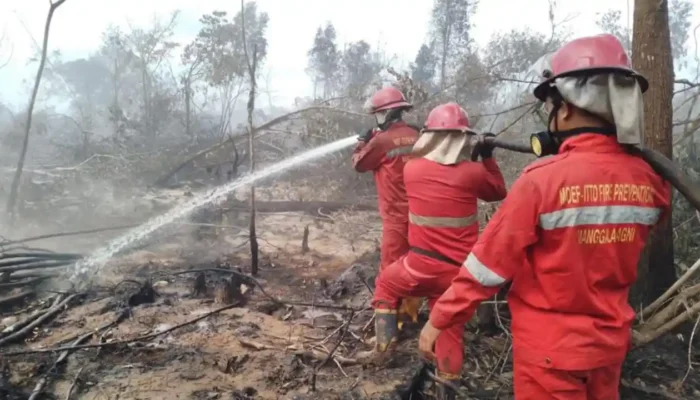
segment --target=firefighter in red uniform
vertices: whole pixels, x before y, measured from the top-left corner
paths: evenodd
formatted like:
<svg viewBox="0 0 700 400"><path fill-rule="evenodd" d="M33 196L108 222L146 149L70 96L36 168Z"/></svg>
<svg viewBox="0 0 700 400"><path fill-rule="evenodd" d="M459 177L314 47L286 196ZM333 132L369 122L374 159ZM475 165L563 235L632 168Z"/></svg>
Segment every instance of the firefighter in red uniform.
<svg viewBox="0 0 700 400"><path fill-rule="evenodd" d="M466 112L457 103L447 103L437 107L430 112L420 137L413 150L414 158L406 163L404 170L404 180L408 197L409 235L410 252L389 266L377 277L374 297L376 342L375 353L377 359L385 359L388 348L396 339L399 299L409 297L427 297L430 306L443 294L459 271L462 263L477 240L479 227L476 200L499 201L506 197L506 186L498 165L492 155L493 147L484 143L470 127ZM436 346L438 375L444 379L459 382L463 358L463 324L454 324L438 340ZM438 395L439 400L455 399L455 393L440 385ZM473 153L482 157L482 162L474 162L470 159Z"/></svg>
<svg viewBox="0 0 700 400"><path fill-rule="evenodd" d="M451 286L434 306L419 341L420 352L431 359L434 341L452 326L469 320L480 302L494 295L505 282L512 281L508 297L512 320L514 379L515 397L519 400L619 400L618 388L622 364L631 343L631 327L635 314L628 302L628 292L636 278L638 260L651 230L670 208L670 187L640 158L627 151L626 146L642 145L642 94L648 87L648 81L631 69L629 58L617 38L608 34L576 39L566 44L552 56L550 68L543 74L546 80L535 89L535 96L545 103L549 116L548 131L532 135L533 151L538 155L557 154L529 166L510 189L509 194L480 237Z"/></svg>
<svg viewBox="0 0 700 400"><path fill-rule="evenodd" d="M403 112L413 108L398 89L390 86L379 90L369 99L366 105L367 111L376 117L377 128L372 128L358 138L358 144L353 154L352 159L355 170L361 173L373 171L378 196L379 210L382 221L382 233L379 272L408 252L408 204L404 185L403 172L404 166L418 137L418 129L401 120ZM408 314L416 321L420 298L402 300L402 314Z"/></svg>

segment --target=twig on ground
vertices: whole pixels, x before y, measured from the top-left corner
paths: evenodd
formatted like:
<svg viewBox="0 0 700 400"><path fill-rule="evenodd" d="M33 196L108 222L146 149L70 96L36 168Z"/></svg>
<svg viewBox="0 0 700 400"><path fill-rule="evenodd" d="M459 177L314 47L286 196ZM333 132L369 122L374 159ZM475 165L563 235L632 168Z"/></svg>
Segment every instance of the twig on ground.
<svg viewBox="0 0 700 400"><path fill-rule="evenodd" d="M18 331L11 334L0 339L0 346L8 343L23 337L40 324L64 310L69 303L81 295L82 294L74 294L69 296L59 303L53 306L48 310L26 326Z"/></svg>
<svg viewBox="0 0 700 400"><path fill-rule="evenodd" d="M69 350L75 350L97 348L108 347L132 343L152 339L156 337L164 335L181 328L198 322L211 316L236 307L239 307L241 303L237 301L237 303L225 306L214 310L196 318L174 326L168 329L162 331L123 340L111 342L72 346L65 346L50 348L0 353L1 356L13 356L31 354L48 353Z"/></svg>
<svg viewBox="0 0 700 400"><path fill-rule="evenodd" d="M469 395L459 387L453 383L443 379L439 377L430 371L427 371L427 376L431 379L438 383L443 385L451 389L459 396L464 399L469 399Z"/></svg>
<svg viewBox="0 0 700 400"><path fill-rule="evenodd" d="M629 382L624 379L621 380L621 385L627 388L644 393L649 395L660 396L667 399L674 400L687 400L686 398L671 393L667 391L655 388L648 387L635 384Z"/></svg>
<svg viewBox="0 0 700 400"><path fill-rule="evenodd" d="M491 370L487 376L483 379L484 384L489 382L490 379L501 364L505 365L507 361L507 354L512 350L511 337L507 335L507 343L508 345L503 348L496 363Z"/></svg>
<svg viewBox="0 0 700 400"><path fill-rule="evenodd" d="M332 359L335 352L342 343L349 329L351 322L355 316L355 312L351 311L347 321L344 326L344 329L340 335L339 339L333 348L329 351L327 356L324 361L319 364L314 368L311 379L310 390L312 391L316 391L316 379L318 371L326 365L328 361Z"/></svg>
<svg viewBox="0 0 700 400"><path fill-rule="evenodd" d="M70 350L64 350L59 356L54 363L50 369L45 372L43 376L37 384L28 400L36 400L43 391L45 387L48 383L50 374L55 370L57 366L58 366L65 361L70 353ZM74 346L78 345L91 337L96 332L90 332L77 338L73 343Z"/></svg>
<svg viewBox="0 0 700 400"><path fill-rule="evenodd" d="M698 316L692 330L688 343L688 350L687 355L688 367L684 376L681 381L681 385L686 380L691 370L693 370L692 361L692 352L694 339L696 331L700 322L700 316Z"/></svg>
<svg viewBox="0 0 700 400"><path fill-rule="evenodd" d="M85 367L83 365L78 371L70 387L69 388L65 398L65 400L70 400L72 394L76 386L80 376Z"/></svg>
<svg viewBox="0 0 700 400"><path fill-rule="evenodd" d="M374 313L372 316L364 326L362 329L362 332L366 332L368 330L372 323L375 319L376 315Z"/></svg>

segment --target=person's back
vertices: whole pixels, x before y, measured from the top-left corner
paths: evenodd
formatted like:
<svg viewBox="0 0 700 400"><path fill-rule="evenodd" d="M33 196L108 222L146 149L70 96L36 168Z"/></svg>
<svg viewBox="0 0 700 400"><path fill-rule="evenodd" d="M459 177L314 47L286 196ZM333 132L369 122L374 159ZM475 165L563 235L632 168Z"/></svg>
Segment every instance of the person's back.
<svg viewBox="0 0 700 400"><path fill-rule="evenodd" d="M355 170L359 172L365 172L372 171L376 185L380 215L384 221L391 224L396 223L407 224L408 212L408 205L403 175L404 167L409 156L411 150L418 137L418 133L416 129L401 120L390 125L386 131L379 131L375 133L371 141L357 152L353 158Z"/></svg>
<svg viewBox="0 0 700 400"><path fill-rule="evenodd" d="M467 112L455 102L438 106L429 113L420 137L413 148L413 158L407 162L403 173L408 200L409 238L410 252L389 266L377 277L372 305L375 309L375 330L377 334L377 343L375 351L363 353L358 359L371 360L381 356L396 341L397 313L399 299L409 297L426 297L430 308L447 288L462 268L462 264L478 235L477 197L490 202L501 200L506 196L505 182L493 154L493 146L484 138L493 134L478 134L470 127ZM442 379L455 383L459 382L463 359L463 325L453 327L442 335L437 345L438 360L436 373ZM438 400L453 400L456 395L452 390L439 386L437 396ZM482 161L470 160L472 156L481 157Z"/></svg>
<svg viewBox="0 0 700 400"><path fill-rule="evenodd" d="M521 269L514 277L509 296L509 305L513 313L512 329L520 357L548 360L559 368L579 368L583 359L591 367L605 365L610 359L624 357L627 348L618 344L627 340L635 313L628 303L629 289L636 279L640 255L652 227L660 219L662 210L669 208L669 187L643 160L630 154L612 137L596 134L583 135L566 140L559 155L528 167L522 177L532 186L533 197L538 200L537 223L541 232L540 239L528 252L529 267Z"/></svg>
<svg viewBox="0 0 700 400"><path fill-rule="evenodd" d="M453 165L444 165L426 158L418 158L408 161L404 170L404 180L408 197L409 213L409 245L414 248L422 249L442 255L461 265L477 239L479 230L477 199L489 202L502 200L506 194L504 179L494 158L488 158L482 162L463 161Z"/></svg>
<svg viewBox="0 0 700 400"><path fill-rule="evenodd" d="M419 349L429 357L432 345L441 332L470 319L479 303L493 296L506 282L511 281L508 301L512 317L514 381L515 397L519 400L565 399L614 400L619 398L618 386L623 362L631 341L631 324L634 314L628 302L628 293L636 278L636 269L650 231L667 213L670 207L670 187L631 149L643 143L643 94L649 85L647 80L633 70L628 56L619 40L612 35L604 34L572 40L557 51L542 74L544 79L534 90L535 97L544 104L549 119L546 130L530 135L532 150L538 157L553 156L530 165L510 188L509 193L478 239L459 274L436 304L421 334Z"/></svg>

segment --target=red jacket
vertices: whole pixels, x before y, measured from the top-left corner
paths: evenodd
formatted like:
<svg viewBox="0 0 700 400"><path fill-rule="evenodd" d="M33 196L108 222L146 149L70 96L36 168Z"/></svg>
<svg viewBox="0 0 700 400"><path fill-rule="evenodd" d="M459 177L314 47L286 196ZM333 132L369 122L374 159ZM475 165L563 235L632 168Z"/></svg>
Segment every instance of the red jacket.
<svg viewBox="0 0 700 400"><path fill-rule="evenodd" d="M418 137L418 131L404 122L396 122L391 125L387 131L378 131L368 143L359 142L355 149L352 158L354 167L357 172L364 172L373 171L378 194L379 209L380 215L384 222L406 224L408 217L408 206L403 176L403 169L406 162Z"/></svg>
<svg viewBox="0 0 700 400"><path fill-rule="evenodd" d="M462 162L454 165L446 166L424 158L417 158L409 161L404 168L404 180L408 196L409 212L409 242L411 246L437 253L460 263L466 258L477 239L479 227L477 209L477 198L490 202L502 200L506 197L505 181L494 158L490 158L482 162Z"/></svg>
<svg viewBox="0 0 700 400"><path fill-rule="evenodd" d="M448 291L439 299L430 316L431 323L439 329L468 321L481 301L495 294L506 281L512 280L508 301L512 316L514 362L528 362L547 368L578 370L595 368L623 361L630 341L630 329L635 313L628 303L628 293L637 276L637 265L650 230L668 211L670 204L670 187L642 159L626 153L614 138L595 134L585 134L568 139L561 148L561 154L532 164L513 185L508 196L483 232Z"/></svg>

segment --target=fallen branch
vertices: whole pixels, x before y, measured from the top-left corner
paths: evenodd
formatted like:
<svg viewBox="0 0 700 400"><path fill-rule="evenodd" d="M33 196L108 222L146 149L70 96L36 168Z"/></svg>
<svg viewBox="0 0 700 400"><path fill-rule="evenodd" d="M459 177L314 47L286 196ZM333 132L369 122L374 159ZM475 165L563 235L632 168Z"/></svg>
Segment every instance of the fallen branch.
<svg viewBox="0 0 700 400"><path fill-rule="evenodd" d="M37 277L25 280L20 280L7 283L0 283L0 290L3 290L15 288L27 286L32 286L45 280L51 277L49 276L40 276L42 277ZM1 299L0 302L1 305Z"/></svg>
<svg viewBox="0 0 700 400"><path fill-rule="evenodd" d="M656 396L660 396L667 399L674 400L687 400L687 398L679 396L663 390L655 388L652 388L635 384L629 382L624 379L621 380L621 385L629 389L635 390L646 394Z"/></svg>
<svg viewBox="0 0 700 400"><path fill-rule="evenodd" d="M28 400L36 400L43 391L45 387L48 383L50 375L57 367L65 361L70 353L70 350L64 350L59 356L50 369L46 371L44 375L37 384L34 389ZM78 345L83 342L90 338L96 332L89 332L77 338L73 343L74 346Z"/></svg>
<svg viewBox="0 0 700 400"><path fill-rule="evenodd" d="M13 272L18 271L39 269L48 268L54 268L66 266L74 263L74 261L55 261L43 261L22 265L4 267L0 267L0 273L7 272Z"/></svg>
<svg viewBox="0 0 700 400"><path fill-rule="evenodd" d="M4 345L11 342L24 337L33 329L41 324L48 319L54 316L65 309L68 304L81 295L79 294L74 294L69 296L59 303L53 306L47 311L23 328L11 334L0 339L0 346Z"/></svg>
<svg viewBox="0 0 700 400"><path fill-rule="evenodd" d="M633 343L635 348L643 346L653 341L667 333L675 329L683 323L693 318L696 314L700 313L700 302L699 302L688 308L683 312L671 320L652 332L634 331L633 334Z"/></svg>
<svg viewBox="0 0 700 400"><path fill-rule="evenodd" d="M0 308L9 305L22 301L27 298L36 295L36 292L32 291L26 291L28 292L23 292L16 295L15 295L0 299Z"/></svg>
<svg viewBox="0 0 700 400"><path fill-rule="evenodd" d="M74 260L82 258L82 255L73 253L51 253L37 252L11 253L5 252L0 255L0 260L16 258L29 258L47 260ZM2 263L0 266L4 266Z"/></svg>
<svg viewBox="0 0 700 400"><path fill-rule="evenodd" d="M638 314L637 318L641 321L648 317L655 312L695 274L700 268L700 259L698 259L671 287L651 304L645 308Z"/></svg>
<svg viewBox="0 0 700 400"><path fill-rule="evenodd" d="M643 330L650 331L659 328L676 316L684 307L687 308L690 300L700 295L700 284L695 285L684 289L674 297L668 305L653 315L646 321L640 325L640 329Z"/></svg>
<svg viewBox="0 0 700 400"><path fill-rule="evenodd" d="M316 111L320 111L340 113L356 116L364 118L368 118L369 114L363 114L326 106L312 106L303 109L297 110L275 118L254 128L251 134L255 135L258 132L263 131L273 126L286 121L296 116L307 112ZM227 139L200 151L194 154L186 159L178 165L170 170L155 181L154 186L162 186L173 176L182 169L196 160L234 140L234 136L230 136ZM257 138L263 135L256 135ZM246 139L242 137L240 139Z"/></svg>
<svg viewBox="0 0 700 400"><path fill-rule="evenodd" d="M115 230L120 230L134 228L141 225L122 225L124 226L119 226L84 230L68 232L63 232L36 236L12 241L8 241L0 243L1 246L19 244L50 238L70 236L103 232Z"/></svg>
<svg viewBox="0 0 700 400"><path fill-rule="evenodd" d="M152 339L156 337L164 335L181 328L198 322L209 317L230 309L240 306L240 302L219 308L196 318L174 326L166 330L119 341L82 345L64 346L42 349L16 351L12 352L0 353L0 356L14 356L32 354L50 353L60 351L69 351L85 349L100 348L109 347L132 343Z"/></svg>
<svg viewBox="0 0 700 400"><path fill-rule="evenodd" d="M343 209L353 209L357 211L377 211L377 205L373 204L346 202L309 201L308 201L269 201L265 202L256 202L256 211L266 213L293 212L305 212L314 215L319 215L324 216L319 211L330 212L337 211ZM229 208L230 210L247 211L249 207L239 204Z"/></svg>

